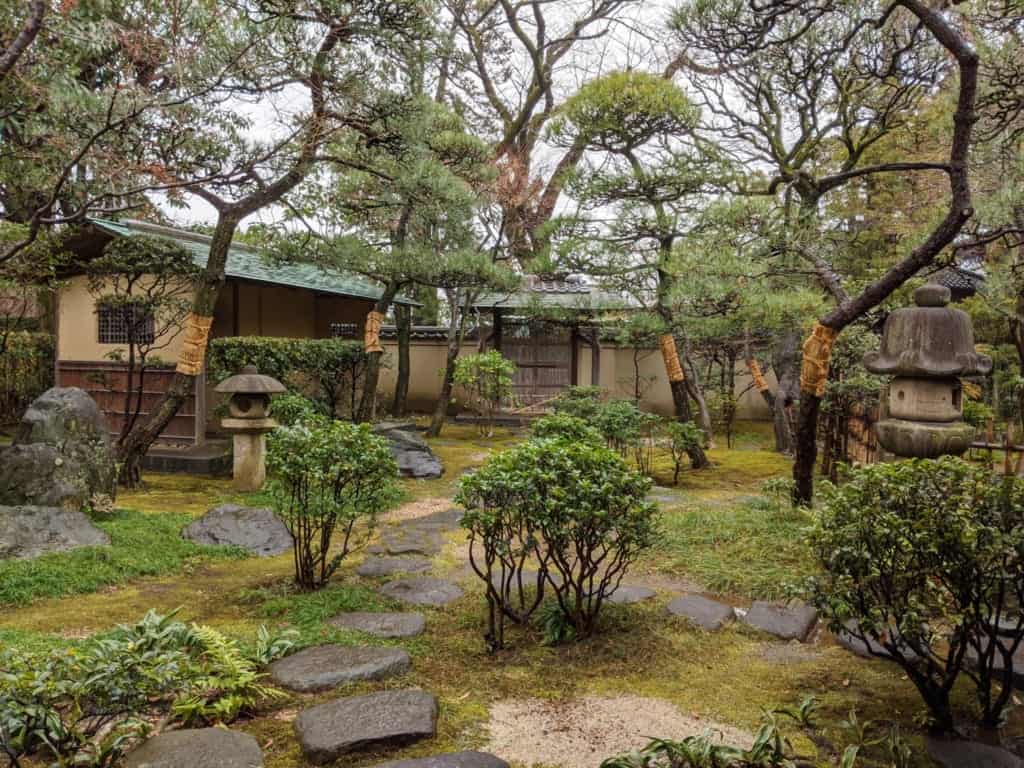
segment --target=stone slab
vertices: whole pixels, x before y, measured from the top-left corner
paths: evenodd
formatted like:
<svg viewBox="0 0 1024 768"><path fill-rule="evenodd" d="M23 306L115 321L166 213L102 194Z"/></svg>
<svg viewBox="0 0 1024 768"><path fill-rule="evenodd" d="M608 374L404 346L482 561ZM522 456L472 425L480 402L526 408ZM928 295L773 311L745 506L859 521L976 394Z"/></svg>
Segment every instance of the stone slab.
<svg viewBox="0 0 1024 768"><path fill-rule="evenodd" d="M339 699L300 712L294 723L295 732L304 756L314 764L325 764L353 751L379 747L404 745L435 735L438 712L437 700L432 694L416 690L397 690Z"/></svg>
<svg viewBox="0 0 1024 768"><path fill-rule="evenodd" d="M124 764L126 768L263 768L264 763L261 749L255 739L250 735L221 728L205 728L170 731L165 732L145 741L126 756Z"/></svg>
<svg viewBox="0 0 1024 768"><path fill-rule="evenodd" d="M869 637L866 642L855 636L849 630L856 629L857 625L856 621L852 619L845 623L847 630L840 630L836 635L837 642L843 647L861 657L871 659L892 659L891 655L882 644ZM914 660L918 658L916 653L909 648L902 647L901 651L906 658Z"/></svg>
<svg viewBox="0 0 1024 768"><path fill-rule="evenodd" d="M382 531L380 543L369 548L368 551L374 554L386 554L394 556L405 555L422 555L427 556L439 554L444 544L444 540L439 531L417 528L413 526L398 526L393 525L385 527Z"/></svg>
<svg viewBox="0 0 1024 768"><path fill-rule="evenodd" d="M431 560L421 556L404 557L394 556L373 556L367 557L357 569L358 574L365 577L373 577L390 576L403 573L421 573L431 570Z"/></svg>
<svg viewBox="0 0 1024 768"><path fill-rule="evenodd" d="M21 505L17 506L0 506L0 561L7 558L30 559L49 552L61 552L84 546L105 546L110 544L109 535L94 526L88 516L79 511L60 508Z"/></svg>
<svg viewBox="0 0 1024 768"><path fill-rule="evenodd" d="M346 683L362 680L378 680L405 673L412 667L408 652L397 648L353 647L326 645L308 648L274 662L269 667L270 678L275 684L296 692L311 692L324 690Z"/></svg>
<svg viewBox="0 0 1024 768"><path fill-rule="evenodd" d="M719 629L734 618L735 614L734 609L730 606L699 595L685 595L676 598L669 602L667 609L670 614L684 618L705 630L714 631Z"/></svg>
<svg viewBox="0 0 1024 768"><path fill-rule="evenodd" d="M388 440L391 452L403 476L418 478L440 478L445 470L439 459L434 455L426 441L414 429L409 429L407 424L390 422L384 422L374 426L374 432Z"/></svg>
<svg viewBox="0 0 1024 768"><path fill-rule="evenodd" d="M1024 760L1004 749L986 744L961 740L949 740L928 736L926 742L928 755L943 768L1024 768Z"/></svg>
<svg viewBox="0 0 1024 768"><path fill-rule="evenodd" d="M464 592L459 586L449 581L430 577L414 577L390 582L380 588L380 593L389 598L413 604L437 607L446 605L463 596Z"/></svg>
<svg viewBox="0 0 1024 768"><path fill-rule="evenodd" d="M639 585L628 585L622 584L610 595L606 599L609 603L624 605L637 603L649 599L653 598L656 594L655 590L645 586Z"/></svg>
<svg viewBox="0 0 1024 768"><path fill-rule="evenodd" d="M331 619L326 623L338 628L358 631L382 638L403 638L416 636L422 633L425 627L425 619L423 615L416 613L391 613L352 612L341 614Z"/></svg>
<svg viewBox="0 0 1024 768"><path fill-rule="evenodd" d="M509 768L509 763L491 754L477 751L463 751L422 758L396 761L380 764L372 768Z"/></svg>
<svg viewBox="0 0 1024 768"><path fill-rule="evenodd" d="M743 621L751 627L771 634L782 639L806 641L817 620L818 613L813 607L797 601L787 605L757 600L743 617Z"/></svg>
<svg viewBox="0 0 1024 768"><path fill-rule="evenodd" d="M204 546L237 546L262 557L276 556L292 550L293 544L292 537L283 522L275 516L269 508L252 508L234 504L224 504L213 508L183 529L182 537Z"/></svg>

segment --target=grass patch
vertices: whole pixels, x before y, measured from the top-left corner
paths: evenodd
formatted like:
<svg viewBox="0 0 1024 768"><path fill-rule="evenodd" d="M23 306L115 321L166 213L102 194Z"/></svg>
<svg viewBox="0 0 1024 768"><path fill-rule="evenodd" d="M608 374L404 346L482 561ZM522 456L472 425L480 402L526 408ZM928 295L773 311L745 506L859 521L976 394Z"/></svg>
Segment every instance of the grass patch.
<svg viewBox="0 0 1024 768"><path fill-rule="evenodd" d="M94 592L104 587L121 584L140 577L155 576L181 570L201 561L245 557L246 553L235 548L202 547L181 538L179 531L192 520L191 514L169 513L155 515L133 510L120 509L108 517L95 523L111 537L111 547L84 547L69 552L48 554L29 560L0 560L0 605L23 606L39 598L59 597Z"/></svg>
<svg viewBox="0 0 1024 768"><path fill-rule="evenodd" d="M663 516L664 539L660 549L668 556L665 569L692 577L714 592L733 594L754 599L776 599L784 596L788 584L798 581L813 572L813 559L803 530L811 523L807 513L772 509L757 500L739 500L731 504L693 503Z"/></svg>

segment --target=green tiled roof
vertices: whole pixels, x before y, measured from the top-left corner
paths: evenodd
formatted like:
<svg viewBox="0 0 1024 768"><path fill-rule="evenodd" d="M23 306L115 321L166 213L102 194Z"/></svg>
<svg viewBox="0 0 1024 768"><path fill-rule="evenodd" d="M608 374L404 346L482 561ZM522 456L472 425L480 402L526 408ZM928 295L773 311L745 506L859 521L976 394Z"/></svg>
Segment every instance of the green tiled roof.
<svg viewBox="0 0 1024 768"><path fill-rule="evenodd" d="M584 312L606 310L627 309L633 306L628 299L602 290L578 280L564 280L550 279L535 275L526 275L520 288L510 292L483 294L473 305L479 309L493 309L498 308L532 310L558 309Z"/></svg>
<svg viewBox="0 0 1024 768"><path fill-rule="evenodd" d="M226 277L299 288L330 294L375 300L381 296L382 288L371 281L355 275L328 270L312 264L287 264L271 263L259 249L240 243L233 243L230 249L226 269ZM118 237L127 237L143 235L169 239L192 252L197 265L205 266L212 237L197 233L133 220L119 221L92 218L88 221L98 229ZM417 304L413 300L399 295L395 301L402 304Z"/></svg>

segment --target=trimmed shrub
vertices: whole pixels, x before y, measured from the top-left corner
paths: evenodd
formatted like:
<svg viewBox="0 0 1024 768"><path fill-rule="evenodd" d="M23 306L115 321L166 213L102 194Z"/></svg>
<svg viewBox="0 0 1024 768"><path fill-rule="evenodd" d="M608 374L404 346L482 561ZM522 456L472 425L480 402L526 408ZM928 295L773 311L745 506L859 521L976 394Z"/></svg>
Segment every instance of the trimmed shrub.
<svg viewBox="0 0 1024 768"><path fill-rule="evenodd" d="M652 545L655 535L655 506L644 500L652 482L629 468L620 456L603 446L584 441L533 440L491 458L481 470L463 479L456 500L468 510L461 523L470 533L471 566L487 586L488 618L488 641L493 650L504 645L504 617L525 623L541 602L545 591L551 591L574 637L586 637L594 632L601 608L640 553ZM537 577L527 579L526 572L535 566Z"/></svg>
<svg viewBox="0 0 1024 768"><path fill-rule="evenodd" d="M323 587L348 554L369 538L378 515L398 497L397 466L385 439L373 433L369 425L356 425L335 421L323 421L275 429L268 441L267 467L270 478L268 490L275 511L293 536L295 581L303 589L317 589ZM341 533L341 545L334 555L329 552L335 532ZM357 532L357 524L365 527ZM362 541L355 540L362 532Z"/></svg>
<svg viewBox="0 0 1024 768"><path fill-rule="evenodd" d="M552 407L555 412L575 416L589 422L595 418L605 397L605 390L597 386L579 386L573 385L562 391L552 402Z"/></svg>
<svg viewBox="0 0 1024 768"><path fill-rule="evenodd" d="M276 395L272 398L271 409L271 416L283 426L292 426L302 423L311 423L318 419L326 418L325 414L318 407L314 401L300 394L292 392Z"/></svg>
<svg viewBox="0 0 1024 768"><path fill-rule="evenodd" d="M603 440L602 435L581 418L564 413L556 413L536 419L531 425L531 433L534 438L541 439L545 438L592 442L600 444Z"/></svg>
<svg viewBox="0 0 1024 768"><path fill-rule="evenodd" d="M494 417L503 402L509 400L512 394L512 378L516 368L513 362L505 358L496 350L464 356L457 359L453 381L468 392L468 404L480 417L479 427L481 434L492 435Z"/></svg>
<svg viewBox="0 0 1024 768"><path fill-rule="evenodd" d="M162 617L151 610L141 621L88 639L74 648L41 653L15 652L0 653L0 752L15 760L26 754L50 755L58 765L78 765L105 768L118 764L120 758L160 720L183 725L227 723L252 710L263 700L284 697L283 693L262 683L260 667L292 651L294 636L272 635L261 627L251 654L212 628L175 621L173 613Z"/></svg>
<svg viewBox="0 0 1024 768"><path fill-rule="evenodd" d="M601 404L592 421L604 438L608 447L615 450L624 457L634 450L641 437L642 431L645 425L645 415L632 400L617 399Z"/></svg>
<svg viewBox="0 0 1024 768"><path fill-rule="evenodd" d="M308 396L327 414L352 418L357 408L366 370L367 356L361 342L334 338L322 339L299 339L268 337L224 337L210 341L208 363L212 379L218 382L237 373L246 365L255 365L260 373L276 378L293 390Z"/></svg>
<svg viewBox="0 0 1024 768"><path fill-rule="evenodd" d="M991 471L948 456L940 459L878 464L853 471L844 486L826 489L825 504L809 538L825 572L809 582L809 598L829 621L832 631L845 631L867 644L873 654L893 659L916 686L930 712L935 728L948 732L954 726L949 696L961 672L974 682L983 726L996 727L1013 692L1013 662L1024 636L1024 514L1024 479L995 476Z"/></svg>

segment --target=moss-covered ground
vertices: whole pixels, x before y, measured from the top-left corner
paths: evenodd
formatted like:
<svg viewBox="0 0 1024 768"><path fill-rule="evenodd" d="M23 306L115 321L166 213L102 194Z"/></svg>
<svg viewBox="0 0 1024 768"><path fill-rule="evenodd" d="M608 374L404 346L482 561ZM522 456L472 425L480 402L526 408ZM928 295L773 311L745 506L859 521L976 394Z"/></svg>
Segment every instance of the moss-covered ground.
<svg viewBox="0 0 1024 768"><path fill-rule="evenodd" d="M435 570L465 580L466 597L442 610L427 610L427 631L402 645L413 655L413 670L402 679L352 685L343 694L417 685L438 695L441 705L438 737L389 755L389 760L483 746L490 703L505 698L563 698L626 693L668 699L687 712L753 732L766 708L795 705L808 695L821 703L815 740L800 739L797 746L818 765L835 765L838 749L850 740L841 724L854 708L860 718L898 724L916 752L921 753L920 703L911 685L894 666L858 659L825 638L810 646L786 645L736 623L710 635L666 614L664 602L683 580L736 605L778 596L812 566L802 538L806 518L760 496L762 481L788 473L789 461L767 449L771 438L764 425L744 425L732 449L712 449L713 469L684 473L677 489L661 492L663 541L627 579L654 585L662 592L657 599L633 606L608 606L600 635L579 643L547 648L535 630L514 630L508 650L489 656L482 640L483 590L467 576L461 535L454 533ZM302 644L367 642L367 638L329 628L324 621L342 611L397 608L375 592L380 582L354 573L361 556L350 557L325 591L297 595L290 587L291 555L267 559L243 558L231 550L201 551L178 540L177 531L187 520L226 500L260 501L259 496L239 499L224 479L149 474L144 489L119 496L117 514L101 523L113 537L112 549L57 556L0 571L0 645L35 648L57 645L141 616L147 610L181 609L180 616L245 636L262 624L299 629ZM448 470L439 481L404 481L407 501L451 496L460 474L521 437L506 429L484 438L471 426L455 425L431 443ZM334 693L291 697L234 726L253 734L264 748L268 768L305 767L291 729L296 710L340 694ZM368 766L382 761L382 755L362 753L342 760L338 766ZM671 468L662 457L656 466L660 482L671 478ZM966 691L958 693L961 706L967 706Z"/></svg>

